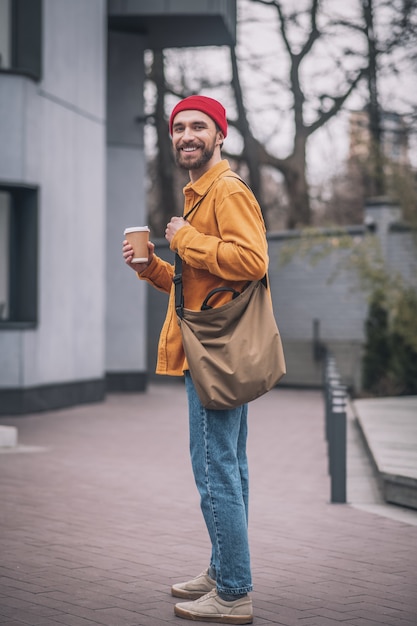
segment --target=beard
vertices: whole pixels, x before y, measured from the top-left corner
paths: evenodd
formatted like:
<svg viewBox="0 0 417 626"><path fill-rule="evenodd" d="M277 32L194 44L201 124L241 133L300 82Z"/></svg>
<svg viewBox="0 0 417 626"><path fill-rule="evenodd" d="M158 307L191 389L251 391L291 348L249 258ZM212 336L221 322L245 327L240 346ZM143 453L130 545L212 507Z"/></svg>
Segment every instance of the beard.
<svg viewBox="0 0 417 626"><path fill-rule="evenodd" d="M175 150L174 153L176 163L179 167L188 171L191 170L197 170L201 168L209 162L213 156L216 143L215 138L211 146L206 146L202 152L199 158L193 161L188 161L183 158L184 153L180 150Z"/></svg>

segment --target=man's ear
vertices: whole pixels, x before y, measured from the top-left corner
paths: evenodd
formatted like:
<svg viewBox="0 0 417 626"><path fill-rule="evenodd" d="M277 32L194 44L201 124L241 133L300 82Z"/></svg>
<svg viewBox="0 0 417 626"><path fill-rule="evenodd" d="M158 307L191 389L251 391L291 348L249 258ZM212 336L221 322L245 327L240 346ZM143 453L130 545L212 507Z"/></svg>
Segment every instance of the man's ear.
<svg viewBox="0 0 417 626"><path fill-rule="evenodd" d="M216 145L222 146L224 142L225 138L223 133L220 129L218 132L217 130Z"/></svg>

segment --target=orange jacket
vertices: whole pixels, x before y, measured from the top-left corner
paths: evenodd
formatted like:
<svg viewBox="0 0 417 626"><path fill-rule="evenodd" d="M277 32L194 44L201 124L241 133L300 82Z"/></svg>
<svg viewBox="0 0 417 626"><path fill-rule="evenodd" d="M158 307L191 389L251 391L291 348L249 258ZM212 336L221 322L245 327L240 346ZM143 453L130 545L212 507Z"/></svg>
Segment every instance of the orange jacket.
<svg viewBox="0 0 417 626"><path fill-rule="evenodd" d="M240 291L248 281L261 279L267 271L268 257L265 227L259 205L250 190L235 177L226 160L222 160L195 182L187 184L184 190L185 199L184 216L207 191L204 199L187 220L192 224L178 230L171 242L170 248L179 254L183 261L183 280L184 308L198 311L209 290L222 286L228 286ZM166 318L160 335L156 373L179 376L188 368L182 345L181 333L178 323L175 308L173 277L174 266L154 255L152 262L139 276L158 289L170 294ZM230 294L218 294L209 304L217 306L230 299Z"/></svg>

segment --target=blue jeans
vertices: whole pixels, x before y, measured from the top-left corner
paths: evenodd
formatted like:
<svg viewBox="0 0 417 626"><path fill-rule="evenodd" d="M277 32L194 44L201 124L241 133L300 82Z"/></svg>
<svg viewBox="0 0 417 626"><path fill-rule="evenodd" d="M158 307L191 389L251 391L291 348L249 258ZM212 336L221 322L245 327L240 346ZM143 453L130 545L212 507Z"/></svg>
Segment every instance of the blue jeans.
<svg viewBox="0 0 417 626"><path fill-rule="evenodd" d="M185 371L185 382L189 406L190 448L192 466L195 480L201 499L201 507L212 545L210 566L215 572L217 588L222 593L235 595L247 593L252 590L252 586L248 537L248 466L246 452L247 428L247 404L232 410L209 410L202 406L192 380L190 373Z"/></svg>

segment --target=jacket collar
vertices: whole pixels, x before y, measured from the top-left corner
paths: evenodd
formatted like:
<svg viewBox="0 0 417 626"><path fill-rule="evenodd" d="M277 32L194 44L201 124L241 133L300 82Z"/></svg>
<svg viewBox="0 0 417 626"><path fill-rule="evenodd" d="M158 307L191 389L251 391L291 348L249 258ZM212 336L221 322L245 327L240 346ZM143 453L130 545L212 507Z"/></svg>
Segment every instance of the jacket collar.
<svg viewBox="0 0 417 626"><path fill-rule="evenodd" d="M184 188L184 194L192 190L196 194L200 196L204 195L215 180L219 178L222 174L230 169L229 163L225 158L209 170L194 183L188 183Z"/></svg>

